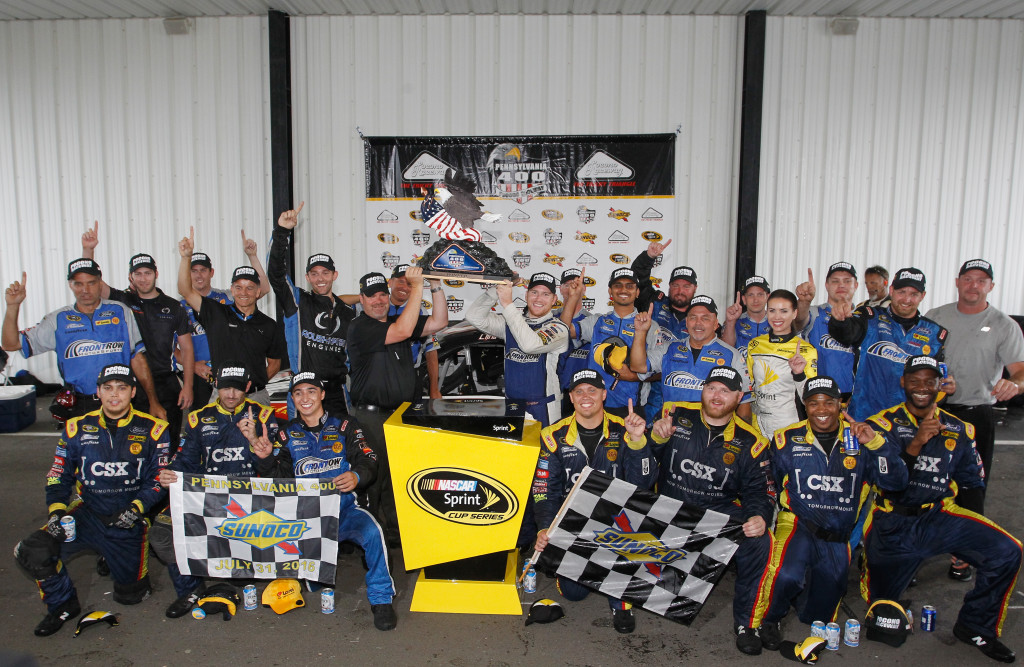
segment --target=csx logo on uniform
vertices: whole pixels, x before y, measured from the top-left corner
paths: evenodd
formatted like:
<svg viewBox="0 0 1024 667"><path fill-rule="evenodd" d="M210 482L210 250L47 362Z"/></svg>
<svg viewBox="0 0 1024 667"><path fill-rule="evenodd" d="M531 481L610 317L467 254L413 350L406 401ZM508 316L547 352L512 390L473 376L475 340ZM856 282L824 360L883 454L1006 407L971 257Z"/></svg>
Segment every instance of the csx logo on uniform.
<svg viewBox="0 0 1024 667"><path fill-rule="evenodd" d="M919 456L913 469L925 472L940 472L938 466L941 460L940 458L924 456Z"/></svg>
<svg viewBox="0 0 1024 667"><path fill-rule="evenodd" d="M123 461L115 462L94 462L90 467L91 474L95 476L105 477L126 476L130 474L128 470L129 462Z"/></svg>
<svg viewBox="0 0 1024 667"><path fill-rule="evenodd" d="M812 490L817 490L829 492L843 492L842 486L843 478L823 475L810 475L807 479L807 487Z"/></svg>
<svg viewBox="0 0 1024 667"><path fill-rule="evenodd" d="M712 476L716 468L688 459L683 459L680 463L680 470L684 473L688 474L699 480L714 481Z"/></svg>
<svg viewBox="0 0 1024 667"><path fill-rule="evenodd" d="M242 448L228 448L215 450L211 453L211 459L215 462L243 461L243 452Z"/></svg>

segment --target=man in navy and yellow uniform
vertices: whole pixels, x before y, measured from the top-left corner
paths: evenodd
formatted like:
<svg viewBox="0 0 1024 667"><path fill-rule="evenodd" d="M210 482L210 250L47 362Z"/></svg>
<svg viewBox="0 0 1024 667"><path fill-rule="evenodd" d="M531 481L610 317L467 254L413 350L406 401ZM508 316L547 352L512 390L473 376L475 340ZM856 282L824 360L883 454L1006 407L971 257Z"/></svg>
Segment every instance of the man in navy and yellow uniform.
<svg viewBox="0 0 1024 667"><path fill-rule="evenodd" d="M643 417L633 412L630 401L626 418L621 418L605 411L603 404L607 394L602 376L592 369L582 369L574 375L568 392L575 409L573 414L542 430L542 445L532 487L536 524L542 527L537 534L535 549L542 552L548 543L547 530L569 492L586 466L644 489L649 489L657 479L657 467L644 434L646 423ZM613 618L613 626L619 633L631 633L635 628L635 620L630 604L609 597ZM556 582L561 595L572 601L579 601L588 595L589 589L569 579L558 577Z"/></svg>
<svg viewBox="0 0 1024 667"><path fill-rule="evenodd" d="M15 560L35 578L48 612L35 629L36 636L48 636L58 631L65 621L81 611L76 590L61 559L87 548L105 556L114 584L113 601L128 605L137 604L150 595L146 514L166 493L157 480L160 469L167 464L168 449L167 423L130 408L136 382L130 366L114 363L102 369L96 382L101 409L67 421L47 478L46 497L49 509L48 524L19 543L15 549ZM75 518L76 538L68 543L60 519L68 514ZM81 498L68 504L74 491Z"/></svg>
<svg viewBox="0 0 1024 667"><path fill-rule="evenodd" d="M189 414L180 444L170 464L160 473L159 480L164 488L177 481L179 474L209 474L248 478L256 475L257 458L242 430L251 422L259 433L266 427L270 441L276 444L278 428L273 409L249 399L246 394L251 385L250 372L239 362L229 362L217 370L216 380L217 400ZM153 551L167 566L177 597L168 607L165 613L168 618L178 618L188 613L205 591L202 578L181 573L176 562L171 519L169 508L157 515L149 536Z"/></svg>
<svg viewBox="0 0 1024 667"><path fill-rule="evenodd" d="M768 441L735 414L746 389L741 374L730 366L719 366L710 371L705 379L700 403L665 403L661 417L652 428L653 449L661 467L657 492L692 506L724 513L743 522L744 537L736 553L737 577L733 602L733 618L739 651L752 655L761 654L761 642L752 624L758 592L771 553L771 535L767 528L774 515L774 489L770 478Z"/></svg>
<svg viewBox="0 0 1024 667"><path fill-rule="evenodd" d="M257 469L261 477L330 479L341 494L338 530L338 541L351 541L363 548L368 571L365 577L367 595L376 628L383 631L394 629L398 622L391 602L395 593L394 584L389 572L388 555L382 529L370 513L359 505L355 494L371 485L377 472L377 456L368 445L362 430L353 417L347 415L335 416L325 412L322 402L325 394L322 383L315 373L306 371L293 376L290 388L297 415L277 432L281 446L276 456L267 430L260 431L254 421L243 424L243 430L258 458Z"/></svg>
<svg viewBox="0 0 1024 667"><path fill-rule="evenodd" d="M877 499L866 528L866 566L860 586L871 602L880 599L898 600L924 560L947 552L977 568L975 587L967 593L952 631L959 640L977 647L988 657L1004 662L1013 662L1016 654L998 640L1022 561L1022 543L976 510L981 506L985 481L983 467L974 442L974 427L936 406L941 377L937 362L930 356L913 356L907 360L901 383L907 400L872 417L869 421L890 442L898 447L909 470L909 484L900 492L883 491Z"/></svg>
<svg viewBox="0 0 1024 667"><path fill-rule="evenodd" d="M841 417L841 393L835 379L824 376L810 379L805 385L802 398L808 419L775 432L775 447L771 466L779 494L780 511L774 533L775 540L768 573L761 587L755 623L764 647L776 651L781 641L780 622L792 606L797 606L800 623L809 624L817 620L834 621L841 600L846 592L851 551L849 541L861 508L873 485L884 490L899 490L906 486L908 475L898 449L864 422L851 422Z"/></svg>
<svg viewBox="0 0 1024 667"><path fill-rule="evenodd" d="M856 420L864 420L882 410L901 402L903 398L900 380L905 362L910 356L927 355L942 361L942 348L947 335L946 329L920 314L918 307L925 295L926 278L921 270L912 267L898 270L890 287L891 303L883 308L865 307L854 312L850 303L844 302L834 307L828 327L829 334L841 343L859 349L859 356L848 413ZM953 386L943 386L944 391L952 394Z"/></svg>

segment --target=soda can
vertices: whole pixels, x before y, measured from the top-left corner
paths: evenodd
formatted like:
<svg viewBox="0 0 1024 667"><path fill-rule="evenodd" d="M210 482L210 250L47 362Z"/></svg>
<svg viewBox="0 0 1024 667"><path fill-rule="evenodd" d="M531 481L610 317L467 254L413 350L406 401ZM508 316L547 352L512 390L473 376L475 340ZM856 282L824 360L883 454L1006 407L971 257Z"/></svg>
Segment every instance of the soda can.
<svg viewBox="0 0 1024 667"><path fill-rule="evenodd" d="M65 542L71 542L76 540L76 522L73 516L68 515L61 518L60 523L65 532Z"/></svg>
<svg viewBox="0 0 1024 667"><path fill-rule="evenodd" d="M529 594L536 593L537 589L537 575L535 570L527 564L523 586L524 592Z"/></svg>
<svg viewBox="0 0 1024 667"><path fill-rule="evenodd" d="M255 585L250 584L245 586L243 589L243 593L244 609L251 611L257 609L257 593Z"/></svg>
<svg viewBox="0 0 1024 667"><path fill-rule="evenodd" d="M844 451L852 453L859 451L859 441L853 434L850 428L846 427L843 434L844 440Z"/></svg>
<svg viewBox="0 0 1024 667"><path fill-rule="evenodd" d="M826 624L822 621L814 621L811 626L811 636L813 637L826 638Z"/></svg>
<svg viewBox="0 0 1024 667"><path fill-rule="evenodd" d="M825 628L826 649L834 651L838 650L840 643L840 626L836 623L828 623Z"/></svg>
<svg viewBox="0 0 1024 667"><path fill-rule="evenodd" d="M333 614L335 610L335 594L333 589L329 588L324 588L321 592L321 610L323 614Z"/></svg>
<svg viewBox="0 0 1024 667"><path fill-rule="evenodd" d="M938 367L941 377L944 379L948 378L948 365L943 362L939 362Z"/></svg>
<svg viewBox="0 0 1024 667"><path fill-rule="evenodd" d="M855 647L859 646L859 641L861 625L856 619L848 619L845 624L844 643L848 646Z"/></svg>
<svg viewBox="0 0 1024 667"><path fill-rule="evenodd" d="M935 630L936 608L930 605L926 605L922 607L920 626L921 624L921 630L925 632L932 632Z"/></svg>
<svg viewBox="0 0 1024 667"><path fill-rule="evenodd" d="M200 607L194 607L191 612L192 617L197 620L201 620L205 618L206 614L204 610Z"/></svg>

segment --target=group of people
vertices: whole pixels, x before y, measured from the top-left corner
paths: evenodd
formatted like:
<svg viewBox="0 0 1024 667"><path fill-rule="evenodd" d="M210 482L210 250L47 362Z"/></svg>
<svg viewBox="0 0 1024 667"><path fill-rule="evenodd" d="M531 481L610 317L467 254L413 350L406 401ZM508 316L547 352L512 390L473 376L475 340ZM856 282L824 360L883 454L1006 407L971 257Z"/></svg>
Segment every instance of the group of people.
<svg viewBox="0 0 1024 667"><path fill-rule="evenodd" d="M951 578L977 581L960 612L954 634L994 659L1010 662L1015 654L999 641L1005 611L1021 562L1021 543L984 517L984 490L994 446L994 404L1024 392L1024 338L1014 321L987 303L995 272L985 259L968 260L959 268L957 302L920 314L926 275L912 266L890 275L880 266L864 272L871 299L855 306L858 272L848 261L831 264L824 279L827 298L816 304L814 273L792 291L772 288L764 277L752 276L722 312L712 297L698 293L697 273L685 265L670 271L667 294L656 289L650 273L669 243L653 242L630 266L614 270L607 284L611 310L591 313L582 307L587 276L576 268L525 278L525 308L514 306L516 285L510 280L488 287L467 310L466 322L504 341L504 393L545 426L520 546L544 549L551 519L585 465L697 506L729 514L743 524L732 613L738 649L748 654L779 648L782 620L795 605L801 622L834 619L846 588L851 549L864 542L863 592L869 600L898 599L925 558L949 552ZM65 426L47 482L48 524L18 545L17 560L39 580L48 612L35 633L52 635L80 606L60 558L85 546L100 552L109 564L117 600L133 604L148 595L147 544L167 563L178 597L166 611L171 618L185 615L203 592L203 581L177 571L166 510L147 521L179 473L329 477L344 496L338 539L356 542L367 552L367 592L378 629L396 627L386 550L400 541L382 423L403 403L420 397L416 365L427 366L431 398L439 398L435 333L449 324L442 283L407 265L361 277L358 295L334 295L335 265L329 254L315 253L306 260L306 289L293 284L288 264L301 206L278 217L264 274L251 241L242 236L251 264L234 269L229 293L212 290L213 265L206 254L195 251L193 233L179 242L178 302L156 288L157 268L151 255L137 254L129 261L129 290L109 288L92 256L97 229L83 235L83 257L70 263L67 276L76 303L48 314L39 325L18 333L18 310L25 296L25 277L8 287L1 345L29 356L55 349L66 386ZM265 388L286 357L293 374L288 398L291 421L278 428ZM272 288L284 315L284 336L256 302ZM614 629L631 633L636 621L628 604L611 599ZM79 540L61 542L64 513L79 518ZM588 589L559 577L558 588L569 600L582 598ZM419 307L428 288L432 308ZM323 465L299 466L312 457ZM70 503L76 481L80 498Z"/></svg>

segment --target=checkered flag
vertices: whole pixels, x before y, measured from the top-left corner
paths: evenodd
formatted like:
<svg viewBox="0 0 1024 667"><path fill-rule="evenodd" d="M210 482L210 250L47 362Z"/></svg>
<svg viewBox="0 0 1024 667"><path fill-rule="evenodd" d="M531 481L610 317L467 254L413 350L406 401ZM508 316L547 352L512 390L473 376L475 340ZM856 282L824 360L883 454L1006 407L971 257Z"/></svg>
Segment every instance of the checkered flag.
<svg viewBox="0 0 1024 667"><path fill-rule="evenodd" d="M341 496L330 480L308 479L246 478L178 473L178 480L169 487L176 562L182 573L201 577L274 579L279 578L298 578L334 585L337 561L337 539Z"/></svg>
<svg viewBox="0 0 1024 667"><path fill-rule="evenodd" d="M550 543L539 555L536 568L576 581L609 596L641 607L675 621L688 624L695 618L734 554L743 535L741 523L725 514L688 507L680 501L639 489L635 486L586 467L567 498L548 533Z"/></svg>

